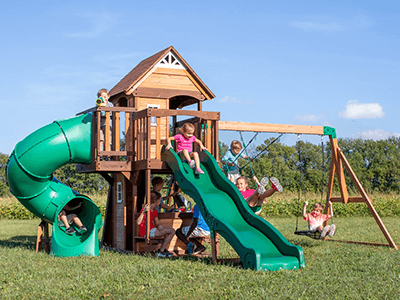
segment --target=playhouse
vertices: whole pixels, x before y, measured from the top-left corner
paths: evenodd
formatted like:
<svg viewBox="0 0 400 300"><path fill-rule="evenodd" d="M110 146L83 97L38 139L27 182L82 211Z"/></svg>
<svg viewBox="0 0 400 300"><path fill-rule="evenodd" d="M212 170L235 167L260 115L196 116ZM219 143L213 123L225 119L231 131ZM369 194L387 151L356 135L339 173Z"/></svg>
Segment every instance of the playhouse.
<svg viewBox="0 0 400 300"><path fill-rule="evenodd" d="M159 241L139 237L135 220L151 188L151 177L157 174L173 173L165 162L161 160L161 146L165 144L171 128L179 128L183 122L192 122L196 128L195 136L204 136L204 144L214 156L218 157L218 134L217 123L220 113L202 111L202 103L216 97L178 52L171 46L142 61L110 90L110 100L115 108L103 107L92 109L95 118L99 121L100 111L106 112L105 148L100 150L99 137L97 133L100 131L99 122L95 123L93 151L97 158L89 165L82 165L78 168L83 172L100 172L110 184L110 190L102 240L103 244L117 249L137 252L152 251L157 246ZM162 213L160 217L161 224L179 228L182 222L191 222L191 213ZM167 250L182 255L186 249L181 241L175 237ZM125 129L125 149L121 150L121 121ZM218 237L212 237L213 249L218 252ZM189 105L195 106L197 110L184 110ZM177 116L185 116L185 120L178 122ZM110 160L102 160L101 157L110 157Z"/></svg>

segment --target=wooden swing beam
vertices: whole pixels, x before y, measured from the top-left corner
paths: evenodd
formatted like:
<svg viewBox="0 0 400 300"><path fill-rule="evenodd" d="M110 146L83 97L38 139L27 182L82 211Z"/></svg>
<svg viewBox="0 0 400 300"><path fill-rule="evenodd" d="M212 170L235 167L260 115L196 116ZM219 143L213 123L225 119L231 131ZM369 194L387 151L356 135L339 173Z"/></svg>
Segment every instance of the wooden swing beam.
<svg viewBox="0 0 400 300"><path fill-rule="evenodd" d="M339 202L346 204L350 202L366 203L371 213L389 244L372 243L368 242L346 241L339 241L342 242L364 244L378 246L386 246L394 248L398 251L399 247L394 242L379 215L373 205L372 201L368 196L351 167L340 148L339 148L335 130L330 132L326 132L324 126L291 125L283 124L249 123L245 122L219 121L219 130L234 131L247 131L258 132L281 133L296 134L319 135L329 135L332 152L332 157L329 176L327 196L326 201ZM355 197L349 197L344 174L344 168L346 168L352 180L356 186L361 196ZM335 175L337 176L341 197L333 197L332 193ZM329 205L325 205L325 213L330 214Z"/></svg>
<svg viewBox="0 0 400 300"><path fill-rule="evenodd" d="M277 124L255 123L242 122L224 121L219 121L219 130L234 131L247 131L258 132L281 133L306 134L313 135L324 135L324 126L317 126L297 125Z"/></svg>

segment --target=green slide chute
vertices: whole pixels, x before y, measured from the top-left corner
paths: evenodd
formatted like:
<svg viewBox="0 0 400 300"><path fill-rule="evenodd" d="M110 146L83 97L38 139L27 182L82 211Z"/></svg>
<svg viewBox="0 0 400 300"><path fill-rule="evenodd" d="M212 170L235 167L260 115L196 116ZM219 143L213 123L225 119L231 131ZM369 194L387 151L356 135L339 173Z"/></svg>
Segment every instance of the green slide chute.
<svg viewBox="0 0 400 300"><path fill-rule="evenodd" d="M98 232L103 224L99 208L87 197L78 193L60 182L52 175L55 170L69 163L90 163L92 159L91 149L92 125L92 114L86 114L68 119L56 121L37 130L18 143L9 158L6 169L7 177L12 194L30 211L38 217L53 224L51 247L51 254L58 256L99 255ZM76 213L88 230L85 234L66 235L64 227L59 227L57 218L59 213L69 201L83 203Z"/></svg>
<svg viewBox="0 0 400 300"><path fill-rule="evenodd" d="M244 267L256 270L268 270L273 271L283 269L298 269L305 266L303 249L299 246L293 245L275 228L267 221L253 213L234 184L228 180L222 172L213 156L207 151L200 152L201 165L205 174L196 175L187 163L183 163L173 150L167 150L163 147L162 158L173 171L179 186L184 192L193 198L210 228L223 236L239 255Z"/></svg>

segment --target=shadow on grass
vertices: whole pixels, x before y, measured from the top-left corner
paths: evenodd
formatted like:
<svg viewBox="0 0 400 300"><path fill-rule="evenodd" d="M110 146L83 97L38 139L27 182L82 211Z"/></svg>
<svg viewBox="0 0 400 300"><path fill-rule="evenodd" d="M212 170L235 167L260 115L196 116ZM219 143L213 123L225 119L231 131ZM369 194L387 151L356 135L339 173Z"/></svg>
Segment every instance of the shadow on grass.
<svg viewBox="0 0 400 300"><path fill-rule="evenodd" d="M185 255L187 256L182 256L171 258L174 260L180 260L196 262L201 262L207 265L220 265L239 268L243 268L242 263L240 262L238 258L222 258L222 257L217 259L217 263L213 263L212 258L211 256L207 257L206 256L202 257L198 256L191 256Z"/></svg>
<svg viewBox="0 0 400 300"><path fill-rule="evenodd" d="M36 241L37 237L35 236L28 236L22 235L24 236L16 236L6 240L0 240L0 247L17 248L22 248L31 249L29 250L35 249L36 245Z"/></svg>

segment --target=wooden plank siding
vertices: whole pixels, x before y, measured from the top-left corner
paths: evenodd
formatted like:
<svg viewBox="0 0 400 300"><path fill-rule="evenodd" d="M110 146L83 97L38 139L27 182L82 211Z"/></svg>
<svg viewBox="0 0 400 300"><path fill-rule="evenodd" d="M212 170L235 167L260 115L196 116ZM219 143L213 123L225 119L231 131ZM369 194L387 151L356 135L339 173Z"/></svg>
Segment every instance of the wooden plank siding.
<svg viewBox="0 0 400 300"><path fill-rule="evenodd" d="M166 140L169 134L169 117L162 117L156 118L155 116L150 125L151 131L150 135L151 139L150 144L150 159L155 159L160 156L161 145L166 143ZM159 106L159 109L168 109L169 105L169 100L165 99L147 98L137 97L138 111L146 110L148 107L148 105L153 106ZM147 131L143 132L143 128L138 132L141 134L147 134ZM159 132L158 139L157 138L157 131Z"/></svg>
<svg viewBox="0 0 400 300"><path fill-rule="evenodd" d="M187 90L198 91L198 89L193 83L188 76L177 75L173 74L164 74L154 72L146 78L140 86L140 87L153 88L178 89L176 90Z"/></svg>

